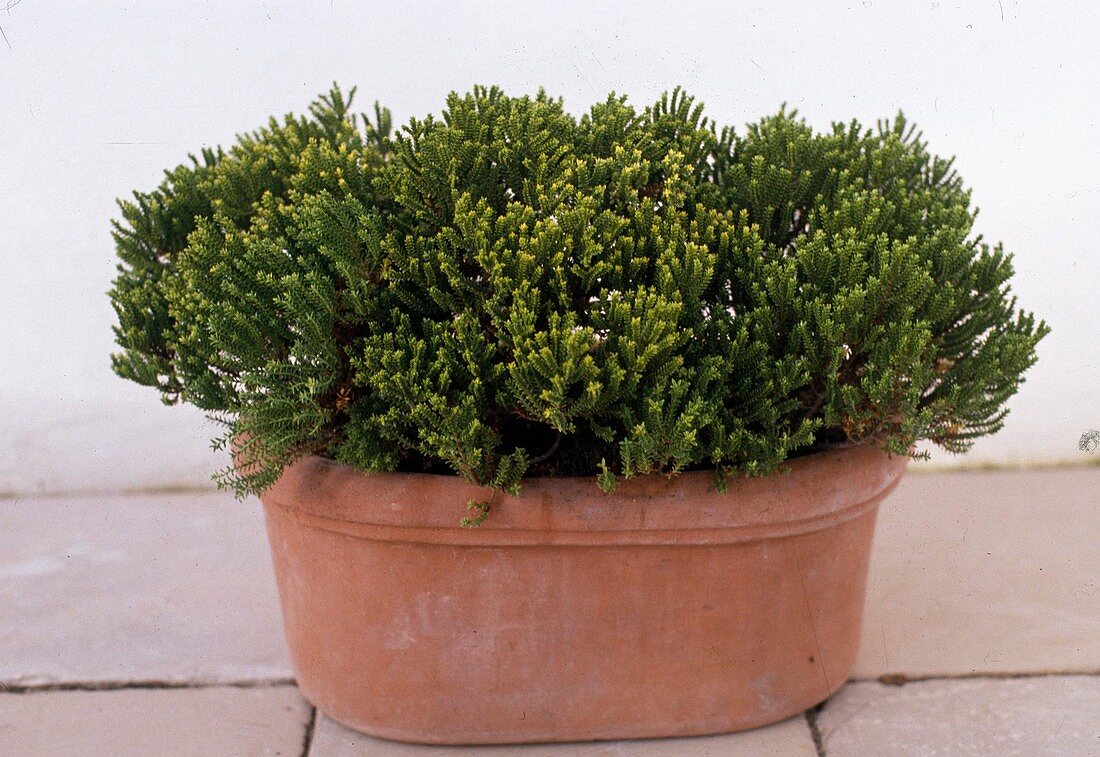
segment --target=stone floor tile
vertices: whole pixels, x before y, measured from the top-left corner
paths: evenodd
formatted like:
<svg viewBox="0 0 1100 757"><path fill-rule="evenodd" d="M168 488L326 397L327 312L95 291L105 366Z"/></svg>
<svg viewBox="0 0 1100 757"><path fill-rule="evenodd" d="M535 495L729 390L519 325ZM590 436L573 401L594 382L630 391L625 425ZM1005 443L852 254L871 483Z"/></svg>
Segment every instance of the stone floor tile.
<svg viewBox="0 0 1100 757"><path fill-rule="evenodd" d="M50 682L162 680L173 681L289 678L290 674L259 502L237 502L229 494L218 492L0 500L0 683L17 684Z"/></svg>
<svg viewBox="0 0 1100 757"><path fill-rule="evenodd" d="M825 754L831 757L864 757L868 755L996 755L1000 757L1044 755L1100 755L1100 678L1088 676L1065 676L1005 679L931 680L892 687L870 682L849 684L828 703L817 719Z"/></svg>
<svg viewBox="0 0 1100 757"><path fill-rule="evenodd" d="M816 753L808 725L804 717L800 716L772 726L736 734L688 738L533 745L457 747L433 747L382 740L351 731L323 716L319 716L309 757L430 757L434 755L448 757L461 755L495 757L663 757L671 755L678 757L766 757L770 755L785 757L813 757Z"/></svg>
<svg viewBox="0 0 1100 757"><path fill-rule="evenodd" d="M937 473L911 473L882 506L872 557L863 638L854 675L867 679L897 672L914 676L1019 672L1091 672L1100 668L1100 493L1100 468L1023 471Z"/></svg>
<svg viewBox="0 0 1100 757"><path fill-rule="evenodd" d="M78 755L85 757L165 756L256 755L300 755L310 714L309 706L293 686L247 688L221 687L194 689L128 689L108 691L58 691L0 695L0 754L42 757Z"/></svg>

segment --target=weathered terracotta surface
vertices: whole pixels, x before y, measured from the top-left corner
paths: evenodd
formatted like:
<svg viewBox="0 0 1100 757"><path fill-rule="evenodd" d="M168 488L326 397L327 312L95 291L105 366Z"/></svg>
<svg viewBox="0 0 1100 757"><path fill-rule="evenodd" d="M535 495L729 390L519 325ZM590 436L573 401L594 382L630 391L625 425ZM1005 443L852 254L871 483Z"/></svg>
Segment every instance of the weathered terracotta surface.
<svg viewBox="0 0 1100 757"><path fill-rule="evenodd" d="M788 474L731 481L724 495L714 490L710 473L632 479L605 496L591 479L527 479L519 498L497 497L489 520L477 530L458 527L469 500L486 498L486 492L452 477L423 474L367 474L315 457L291 466L263 498L293 667L303 694L335 721L373 735L412 742L464 744L662 737L729 732L778 721L823 700L843 684L855 659L876 506L898 482L908 460L854 447L790 461Z"/></svg>

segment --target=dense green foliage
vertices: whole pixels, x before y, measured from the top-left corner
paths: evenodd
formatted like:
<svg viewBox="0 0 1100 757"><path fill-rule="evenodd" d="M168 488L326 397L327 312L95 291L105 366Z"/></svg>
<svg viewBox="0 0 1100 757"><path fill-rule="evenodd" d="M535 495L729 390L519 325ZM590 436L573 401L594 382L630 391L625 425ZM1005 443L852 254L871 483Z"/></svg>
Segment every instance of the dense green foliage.
<svg viewBox="0 0 1100 757"><path fill-rule="evenodd" d="M289 117L168 172L159 189L125 202L114 232L121 263L111 295L118 314L116 373L208 411L228 424L221 444L237 438L244 472L227 471L224 479L241 493L265 489L297 456L319 454L366 470L453 471L474 482L513 491L523 475L595 475L606 489L619 477L697 468L765 474L789 457L840 444L874 444L904 455L922 438L957 452L998 428L1047 327L1014 307L1010 255L971 236L975 212L951 162L934 157L901 116L870 130L853 121L820 134L785 110L737 133L703 119L700 106L677 90L641 112L613 95L578 120L545 94L515 98L479 87L471 95L451 95L441 117L412 121L395 135L387 110L355 116L338 88L312 106L310 117Z"/></svg>

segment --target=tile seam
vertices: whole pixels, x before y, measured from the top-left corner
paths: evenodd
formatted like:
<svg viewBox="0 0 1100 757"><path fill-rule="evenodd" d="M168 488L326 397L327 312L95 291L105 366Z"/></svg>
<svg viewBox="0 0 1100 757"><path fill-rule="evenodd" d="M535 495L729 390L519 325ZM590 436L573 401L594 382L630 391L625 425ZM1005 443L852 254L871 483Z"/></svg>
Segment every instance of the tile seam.
<svg viewBox="0 0 1100 757"><path fill-rule="evenodd" d="M219 680L214 679L187 681L159 679L73 681L34 683L29 684L0 682L0 694L28 694L67 691L83 691L87 692L129 690L161 690L227 688L272 688L297 685L294 678L259 678L253 679Z"/></svg>
<svg viewBox="0 0 1100 757"><path fill-rule="evenodd" d="M310 714L305 727L305 731L303 737L302 748L300 753L301 757L309 757L316 734L318 715L318 709L310 704Z"/></svg>
<svg viewBox="0 0 1100 757"><path fill-rule="evenodd" d="M949 673L909 675L900 673L883 674L875 677L851 677L848 683L876 683L888 686L903 686L907 684L932 681L971 680L979 679L1000 680L1053 677L1100 677L1100 669L1090 670L1048 670L1026 671Z"/></svg>

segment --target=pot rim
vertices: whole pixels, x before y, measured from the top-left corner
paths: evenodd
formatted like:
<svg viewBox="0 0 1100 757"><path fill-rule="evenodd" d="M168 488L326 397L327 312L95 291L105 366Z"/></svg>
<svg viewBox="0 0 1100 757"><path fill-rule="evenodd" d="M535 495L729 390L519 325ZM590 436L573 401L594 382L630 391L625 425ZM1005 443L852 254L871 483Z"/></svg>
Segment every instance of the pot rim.
<svg viewBox="0 0 1100 757"><path fill-rule="evenodd" d="M286 468L277 482L259 496L266 507L282 507L309 526L371 540L477 546L542 545L720 544L788 537L823 530L871 511L898 484L909 460L866 445L822 451L784 462L785 471L758 477L729 477L725 493L716 491L713 471L692 471L669 477L659 473L622 480L611 494L601 492L594 477L524 478L518 497L471 484L457 476L426 473L365 473L353 467L316 456L305 456ZM471 502L490 502L490 516L476 529L459 525Z"/></svg>

